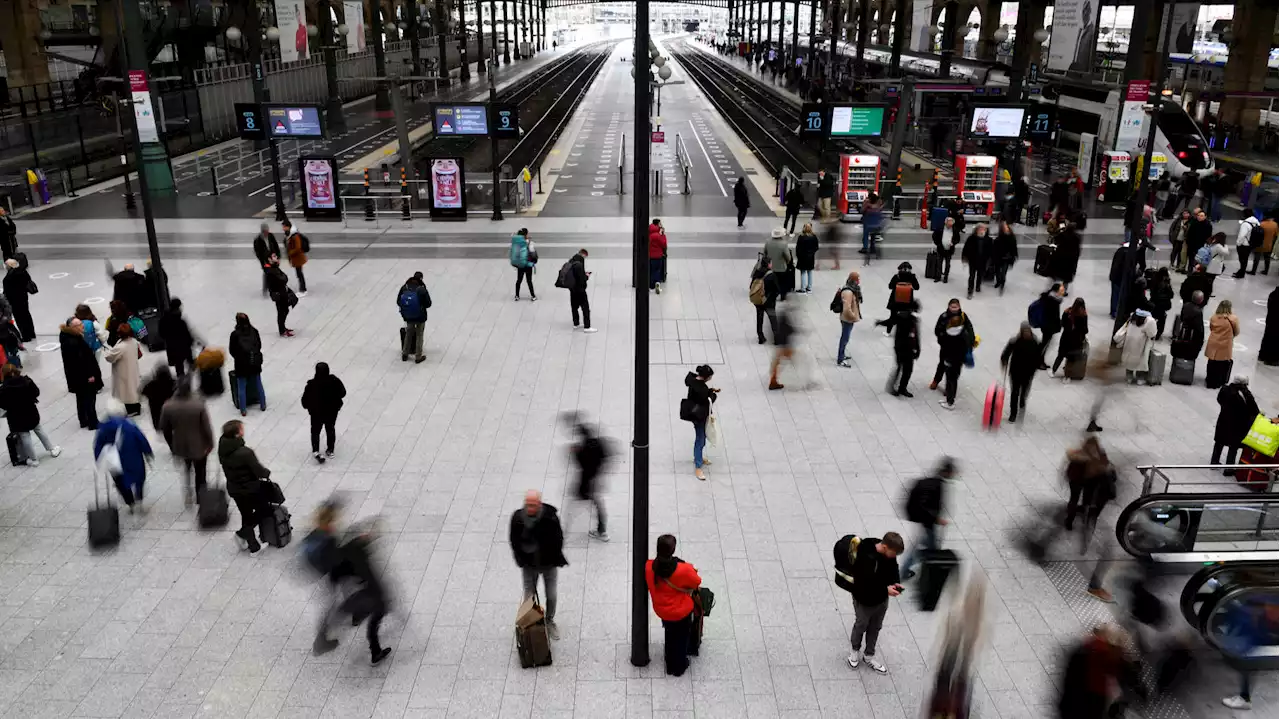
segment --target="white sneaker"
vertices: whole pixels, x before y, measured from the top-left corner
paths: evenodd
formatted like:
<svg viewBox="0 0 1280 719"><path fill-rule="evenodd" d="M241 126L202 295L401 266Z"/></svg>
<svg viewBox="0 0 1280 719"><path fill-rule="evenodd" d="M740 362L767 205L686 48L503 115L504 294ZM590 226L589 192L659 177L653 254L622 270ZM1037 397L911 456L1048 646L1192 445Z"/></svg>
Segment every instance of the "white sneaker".
<svg viewBox="0 0 1280 719"><path fill-rule="evenodd" d="M534 296L530 298L531 303L532 302L535 302L539 299L535 296Z"/></svg>
<svg viewBox="0 0 1280 719"><path fill-rule="evenodd" d="M56 459L62 452L62 448L59 446L55 446L51 451L50 449L50 455Z"/></svg>
<svg viewBox="0 0 1280 719"><path fill-rule="evenodd" d="M297 293L296 293L299 298L302 298L307 296L308 292L304 290Z"/></svg>
<svg viewBox="0 0 1280 719"><path fill-rule="evenodd" d="M954 410L954 405L947 402L945 398L942 398L939 403L943 408L950 410Z"/></svg>
<svg viewBox="0 0 1280 719"><path fill-rule="evenodd" d="M1241 696L1235 695L1233 696L1226 697L1221 700L1223 705L1229 708L1237 710L1247 710L1252 708L1251 701L1245 699Z"/></svg>
<svg viewBox="0 0 1280 719"><path fill-rule="evenodd" d="M546 627L549 638L553 640L559 640L560 636L558 626L552 621L546 621Z"/></svg>
<svg viewBox="0 0 1280 719"><path fill-rule="evenodd" d="M837 365L844 368L850 368L851 364L850 360L846 359L841 361L837 362Z"/></svg>
<svg viewBox="0 0 1280 719"><path fill-rule="evenodd" d="M589 530L589 537L594 538L598 540L606 543L610 541L610 538L607 532L599 532L595 530Z"/></svg>
<svg viewBox="0 0 1280 719"><path fill-rule="evenodd" d="M26 465L33 468L40 466L38 460L32 458L27 460Z"/></svg>
<svg viewBox="0 0 1280 719"><path fill-rule="evenodd" d="M855 651L847 656L846 660L851 668L856 669L859 665L861 661L861 651Z"/></svg>
<svg viewBox="0 0 1280 719"><path fill-rule="evenodd" d="M515 295L514 297L514 301L520 301L520 299L521 299L519 295Z"/></svg>
<svg viewBox="0 0 1280 719"><path fill-rule="evenodd" d="M655 290L656 294L661 295L662 291L661 283L656 283L655 286Z"/></svg>
<svg viewBox="0 0 1280 719"><path fill-rule="evenodd" d="M871 668L880 673L887 673L887 666L883 663L873 656L866 656L865 658L866 662Z"/></svg>
<svg viewBox="0 0 1280 719"><path fill-rule="evenodd" d="M582 331L585 333L595 333L599 330L596 328L587 328Z"/></svg>

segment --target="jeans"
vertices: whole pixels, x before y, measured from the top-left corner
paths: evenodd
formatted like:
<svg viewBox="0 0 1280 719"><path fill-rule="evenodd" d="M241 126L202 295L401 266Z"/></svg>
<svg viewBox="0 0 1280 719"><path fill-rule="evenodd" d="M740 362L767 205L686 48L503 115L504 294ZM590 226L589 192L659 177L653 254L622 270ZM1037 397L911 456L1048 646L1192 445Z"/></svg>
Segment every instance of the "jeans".
<svg viewBox="0 0 1280 719"><path fill-rule="evenodd" d="M402 356L413 355L417 358L423 358L423 349L425 321L422 322L406 322L404 342L402 349Z"/></svg>
<svg viewBox="0 0 1280 719"><path fill-rule="evenodd" d="M865 635L865 656L869 657L874 656L879 633L887 610L888 599L877 605L863 605L854 598L855 620L850 639L852 651L857 652L862 648Z"/></svg>
<svg viewBox="0 0 1280 719"><path fill-rule="evenodd" d="M933 380L935 384L940 382L945 378L945 397L948 404L954 405L958 384L958 380L963 364L960 362L949 363L945 360L940 358Z"/></svg>
<svg viewBox="0 0 1280 719"><path fill-rule="evenodd" d="M326 439L326 449L328 453L332 453L334 449L335 439L335 431L336 415L329 417L324 417L312 414L310 418L310 433L312 453L319 453L319 440L321 428L325 429Z"/></svg>
<svg viewBox="0 0 1280 719"><path fill-rule="evenodd" d="M307 292L306 282L302 266L295 266L295 272L298 283L298 291L303 293Z"/></svg>
<svg viewBox="0 0 1280 719"><path fill-rule="evenodd" d="M693 447L695 467L699 469L704 465L703 454L706 443L706 421L696 422L694 422L695 437Z"/></svg>
<svg viewBox="0 0 1280 719"><path fill-rule="evenodd" d="M918 539L903 559L900 565L902 569L907 571L911 570L914 565L912 561L921 551L937 549L939 545L937 537L937 524L932 524L926 525L922 524L920 534Z"/></svg>
<svg viewBox="0 0 1280 719"><path fill-rule="evenodd" d="M663 281L665 258L649 258L649 289L654 289L657 284Z"/></svg>
<svg viewBox="0 0 1280 719"><path fill-rule="evenodd" d="M846 352L846 348L855 323L845 321L841 320L841 334L838 347L837 362L844 362L847 357Z"/></svg>
<svg viewBox="0 0 1280 719"><path fill-rule="evenodd" d="M687 669L690 663L688 658L693 627L693 611L683 618L675 621L662 620L664 631L664 661L666 674L674 676L681 676Z"/></svg>
<svg viewBox="0 0 1280 719"><path fill-rule="evenodd" d="M812 290L813 270L800 270L800 287L803 291L807 292Z"/></svg>
<svg viewBox="0 0 1280 719"><path fill-rule="evenodd" d="M81 428L92 429L96 429L98 425L98 418L96 412L96 401L97 391L93 389L79 391L75 394L77 406L77 413Z"/></svg>
<svg viewBox="0 0 1280 719"><path fill-rule="evenodd" d="M585 329L591 329L589 299L585 290L570 289L570 296L571 310L574 328L579 326L579 310L581 310L582 318L582 322Z"/></svg>
<svg viewBox="0 0 1280 719"><path fill-rule="evenodd" d="M258 397L260 409L264 411L266 410L265 394L260 374L251 378L247 377L237 376L237 390L238 405L241 410L247 409L246 404L247 389L250 378L254 382Z"/></svg>
<svg viewBox="0 0 1280 719"><path fill-rule="evenodd" d="M38 425L30 431L21 433L21 437L26 454L29 459L35 459L33 435L38 439L47 452L51 452L55 446L48 437L41 426Z"/></svg>
<svg viewBox="0 0 1280 719"><path fill-rule="evenodd" d="M558 567L522 567L523 588L526 599L537 593L537 579L541 574L546 593L545 598L545 618L547 622L554 622L554 618L557 604L557 577Z"/></svg>
<svg viewBox="0 0 1280 719"><path fill-rule="evenodd" d="M1218 195L1214 195L1206 198L1207 201L1210 207L1210 218L1213 223L1219 223L1222 219L1221 204L1222 196Z"/></svg>
<svg viewBox="0 0 1280 719"><path fill-rule="evenodd" d="M531 267L517 268L517 275L515 285L515 297L520 297L520 286L522 279L526 282L529 292L530 297L537 297L532 283L533 267Z"/></svg>
<svg viewBox="0 0 1280 719"><path fill-rule="evenodd" d="M776 313L774 309L761 306L756 306L756 324L757 336L760 343L764 343L765 339L763 331L763 323L765 318L768 317L771 333L776 337L777 330L777 322Z"/></svg>

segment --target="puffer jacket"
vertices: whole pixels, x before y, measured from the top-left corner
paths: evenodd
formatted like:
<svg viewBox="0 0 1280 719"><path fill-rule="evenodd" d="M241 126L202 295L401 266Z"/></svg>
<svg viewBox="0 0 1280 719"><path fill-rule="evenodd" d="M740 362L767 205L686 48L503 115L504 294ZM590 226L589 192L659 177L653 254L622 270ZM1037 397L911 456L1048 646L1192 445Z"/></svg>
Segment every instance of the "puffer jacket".
<svg viewBox="0 0 1280 719"><path fill-rule="evenodd" d="M668 621L678 621L689 615L693 610L693 601L690 593L700 587L701 579L693 565L682 561L677 557L648 560L645 568L646 580L655 614L661 619Z"/></svg>
<svg viewBox="0 0 1280 719"><path fill-rule="evenodd" d="M648 230L648 257L651 259L661 259L666 255L668 242L664 231L661 226L654 224L650 224Z"/></svg>
<svg viewBox="0 0 1280 719"><path fill-rule="evenodd" d="M226 478L227 491L232 496L251 498L256 497L261 491L262 480L269 478L271 473L268 469L262 466L253 450L247 447L242 436L222 436L218 444L218 457Z"/></svg>

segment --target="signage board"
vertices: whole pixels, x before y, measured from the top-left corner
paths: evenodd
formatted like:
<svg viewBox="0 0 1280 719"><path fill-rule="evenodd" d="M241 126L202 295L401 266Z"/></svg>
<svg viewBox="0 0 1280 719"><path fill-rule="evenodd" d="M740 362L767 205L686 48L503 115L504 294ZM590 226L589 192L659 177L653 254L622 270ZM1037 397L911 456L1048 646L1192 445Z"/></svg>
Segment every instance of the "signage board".
<svg viewBox="0 0 1280 719"><path fill-rule="evenodd" d="M160 141L150 94L148 77L146 72L141 70L129 70L127 74L131 97L131 104L134 112L139 141L143 143L155 143Z"/></svg>
<svg viewBox="0 0 1280 719"><path fill-rule="evenodd" d="M489 135L487 107L482 103L472 104L437 104L432 106L433 129L436 136L485 136Z"/></svg>
<svg viewBox="0 0 1280 719"><path fill-rule="evenodd" d="M313 105L265 105L268 132L272 138L305 137L324 137L319 108Z"/></svg>
<svg viewBox="0 0 1280 719"><path fill-rule="evenodd" d="M266 139L266 127L261 106L253 103L235 103L234 108L237 119L237 124L240 138L248 140L259 140Z"/></svg>
<svg viewBox="0 0 1280 719"><path fill-rule="evenodd" d="M493 138L518 138L520 134L518 105L511 103L498 103L491 106L490 121L490 127Z"/></svg>
<svg viewBox="0 0 1280 719"><path fill-rule="evenodd" d="M665 131L651 131L651 143L665 143Z"/></svg>
<svg viewBox="0 0 1280 719"><path fill-rule="evenodd" d="M1026 122L1027 110L1026 106L997 105L995 106L975 106L972 111L968 132L969 137L976 139L1020 139L1023 134Z"/></svg>
<svg viewBox="0 0 1280 719"><path fill-rule="evenodd" d="M466 218L466 205L463 164L463 158L431 158L429 162L429 172L431 197L430 212L432 218Z"/></svg>
<svg viewBox="0 0 1280 719"><path fill-rule="evenodd" d="M1027 132L1029 139L1036 141L1051 141L1056 124L1056 109L1053 105L1039 104L1033 106L1029 114Z"/></svg>
<svg viewBox="0 0 1280 719"><path fill-rule="evenodd" d="M338 167L336 158L332 156L303 156L298 159L302 189L303 209L304 217L311 219L326 218L341 219L341 208L339 198Z"/></svg>
<svg viewBox="0 0 1280 719"><path fill-rule="evenodd" d="M816 103L804 103L801 110L799 127L801 135L822 136L826 134L828 125L827 110L827 105Z"/></svg>
<svg viewBox="0 0 1280 719"><path fill-rule="evenodd" d="M832 105L830 112L829 132L832 137L864 137L881 136L883 132L885 113L885 105Z"/></svg>

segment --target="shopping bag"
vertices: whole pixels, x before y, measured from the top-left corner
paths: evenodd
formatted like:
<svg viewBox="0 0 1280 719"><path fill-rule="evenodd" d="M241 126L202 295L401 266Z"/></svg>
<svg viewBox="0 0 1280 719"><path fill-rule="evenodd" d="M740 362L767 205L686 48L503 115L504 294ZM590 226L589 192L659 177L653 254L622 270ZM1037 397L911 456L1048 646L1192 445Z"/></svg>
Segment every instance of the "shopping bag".
<svg viewBox="0 0 1280 719"><path fill-rule="evenodd" d="M1254 420L1248 434L1241 444L1253 449L1265 456L1274 457L1280 447L1280 426L1264 415L1259 414Z"/></svg>
<svg viewBox="0 0 1280 719"><path fill-rule="evenodd" d="M708 420L706 426L706 440L708 445L714 447L718 446L718 425L715 415L712 415Z"/></svg>

